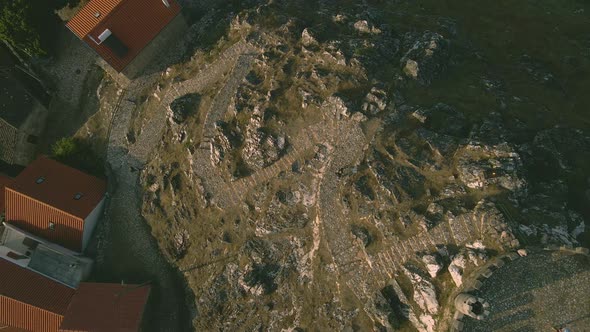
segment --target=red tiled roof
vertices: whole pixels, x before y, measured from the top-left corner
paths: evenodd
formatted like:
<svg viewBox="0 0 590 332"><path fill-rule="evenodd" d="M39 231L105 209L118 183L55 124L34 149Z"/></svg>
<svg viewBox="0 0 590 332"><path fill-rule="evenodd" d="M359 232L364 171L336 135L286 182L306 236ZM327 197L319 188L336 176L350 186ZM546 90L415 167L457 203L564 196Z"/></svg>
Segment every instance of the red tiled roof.
<svg viewBox="0 0 590 332"><path fill-rule="evenodd" d="M93 0L87 4L68 22L67 26L81 39L85 37L101 22L105 20L108 16L123 0ZM99 13L98 17L95 16L96 13Z"/></svg>
<svg viewBox="0 0 590 332"><path fill-rule="evenodd" d="M13 181L11 178L6 177L2 175L0 175L0 213L2 213L5 209L5 187L11 185Z"/></svg>
<svg viewBox="0 0 590 332"><path fill-rule="evenodd" d="M120 72L145 48L171 20L180 13L180 6L176 0L168 0L170 7L166 7L162 0L92 0L73 18L67 24L68 28L91 47L114 68ZM98 36L108 28L129 50L125 56L120 58L108 47L103 43L99 45L91 39L98 40ZM99 18L94 14L100 13Z"/></svg>
<svg viewBox="0 0 590 332"><path fill-rule="evenodd" d="M0 295L7 297L20 302L58 314L63 315L66 311L71 298L74 294L75 290L45 277L41 275L0 258Z"/></svg>
<svg viewBox="0 0 590 332"><path fill-rule="evenodd" d="M102 180L48 158L41 156L33 162L14 179L13 183L7 186L9 188L22 194L79 218L85 219L104 197L106 190L106 183ZM82 194L81 198L76 201L75 197L78 193ZM44 178L43 183L36 183L39 178Z"/></svg>
<svg viewBox="0 0 590 332"><path fill-rule="evenodd" d="M100 332L123 331L138 331L140 327L144 311L150 292L150 286L127 285L115 284L89 283L81 283L78 289L72 299L60 328L63 331L87 331Z"/></svg>

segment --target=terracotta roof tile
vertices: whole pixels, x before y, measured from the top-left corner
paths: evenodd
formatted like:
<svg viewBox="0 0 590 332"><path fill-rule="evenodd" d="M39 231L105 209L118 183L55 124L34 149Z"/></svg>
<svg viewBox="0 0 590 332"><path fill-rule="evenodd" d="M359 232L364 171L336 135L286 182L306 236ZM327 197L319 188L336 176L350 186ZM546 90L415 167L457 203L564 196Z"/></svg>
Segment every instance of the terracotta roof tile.
<svg viewBox="0 0 590 332"><path fill-rule="evenodd" d="M14 179L13 183L7 186L9 188L22 194L79 218L85 219L104 197L106 190L106 183L102 180L65 165L58 162L42 156L35 160ZM75 199L77 194L81 194L80 199Z"/></svg>
<svg viewBox="0 0 590 332"><path fill-rule="evenodd" d="M81 40L100 23L108 17L108 15L124 0L93 0L86 5L69 21L67 25L73 33L74 32Z"/></svg>
<svg viewBox="0 0 590 332"><path fill-rule="evenodd" d="M0 295L61 315L65 313L68 307L70 300L74 294L75 290L45 277L32 271L0 258Z"/></svg>
<svg viewBox="0 0 590 332"><path fill-rule="evenodd" d="M180 6L176 0L168 0L170 7L166 7L162 0L91 0L67 25L74 33L91 47L117 71L122 71L158 34L168 24L180 13ZM115 37L123 43L128 49L127 55L120 57L104 43L98 44L93 40L98 40L98 36L106 30L109 29ZM102 14L98 17L94 17L97 11Z"/></svg>
<svg viewBox="0 0 590 332"><path fill-rule="evenodd" d="M78 289L72 299L60 328L63 331L91 331L96 332L127 331L138 331L140 327L144 311L150 292L150 286L92 283L81 283Z"/></svg>

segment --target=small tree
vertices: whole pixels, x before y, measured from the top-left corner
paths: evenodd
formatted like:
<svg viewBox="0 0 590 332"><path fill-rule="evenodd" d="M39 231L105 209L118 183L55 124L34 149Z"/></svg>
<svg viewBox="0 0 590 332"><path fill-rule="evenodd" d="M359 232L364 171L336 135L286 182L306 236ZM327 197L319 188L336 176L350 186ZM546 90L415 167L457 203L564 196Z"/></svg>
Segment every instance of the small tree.
<svg viewBox="0 0 590 332"><path fill-rule="evenodd" d="M52 147L52 158L65 164L83 171L100 177L104 176L104 160L97 156L89 142L72 137L64 137L56 142Z"/></svg>
<svg viewBox="0 0 590 332"><path fill-rule="evenodd" d="M41 40L37 24L39 24L37 14L36 16L32 6L33 2L29 0L0 0L0 39L4 40L24 52L31 56L38 56L45 55L46 51L41 47Z"/></svg>
<svg viewBox="0 0 590 332"><path fill-rule="evenodd" d="M63 161L67 160L75 156L79 151L78 141L72 137L64 137L55 143L52 147L52 153L54 158Z"/></svg>
<svg viewBox="0 0 590 332"><path fill-rule="evenodd" d="M30 57L34 57L43 56L50 52L54 45L60 26L58 18L54 11L68 4L76 5L80 0L0 0L0 40L3 40L19 51L25 53Z"/></svg>

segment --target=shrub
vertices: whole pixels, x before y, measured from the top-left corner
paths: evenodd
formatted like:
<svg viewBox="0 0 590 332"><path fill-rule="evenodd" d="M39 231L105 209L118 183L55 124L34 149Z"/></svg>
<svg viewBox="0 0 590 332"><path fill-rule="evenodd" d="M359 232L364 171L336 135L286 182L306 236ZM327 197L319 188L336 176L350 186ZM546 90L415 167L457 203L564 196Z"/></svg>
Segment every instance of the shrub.
<svg viewBox="0 0 590 332"><path fill-rule="evenodd" d="M56 142L52 147L52 158L69 166L76 168L93 175L100 177L104 177L104 160L95 153L89 142L73 137L64 137Z"/></svg>
<svg viewBox="0 0 590 332"><path fill-rule="evenodd" d="M66 159L76 154L78 150L79 145L78 140L72 137L64 137L55 143L52 148L52 153L54 158L59 159Z"/></svg>
<svg viewBox="0 0 590 332"><path fill-rule="evenodd" d="M45 56L55 41L55 36L59 28L58 19L53 11L62 7L69 3L74 4L79 1L53 0L0 0L0 40L3 40L32 57Z"/></svg>
<svg viewBox="0 0 590 332"><path fill-rule="evenodd" d="M14 46L22 50L30 56L38 56L46 53L41 46L39 32L34 25L35 22L33 12L32 2L27 0L0 0L0 39L4 40Z"/></svg>

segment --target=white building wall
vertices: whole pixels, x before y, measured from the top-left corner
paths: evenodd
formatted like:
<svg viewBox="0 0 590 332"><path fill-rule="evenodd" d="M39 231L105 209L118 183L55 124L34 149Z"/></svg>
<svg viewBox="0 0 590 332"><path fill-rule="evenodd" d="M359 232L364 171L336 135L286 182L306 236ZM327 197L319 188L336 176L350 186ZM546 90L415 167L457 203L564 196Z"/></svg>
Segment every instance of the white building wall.
<svg viewBox="0 0 590 332"><path fill-rule="evenodd" d="M105 202L105 196L94 209L87 217L84 221L84 226L82 244L82 251L84 251L90 241L92 234L102 215L103 210Z"/></svg>

